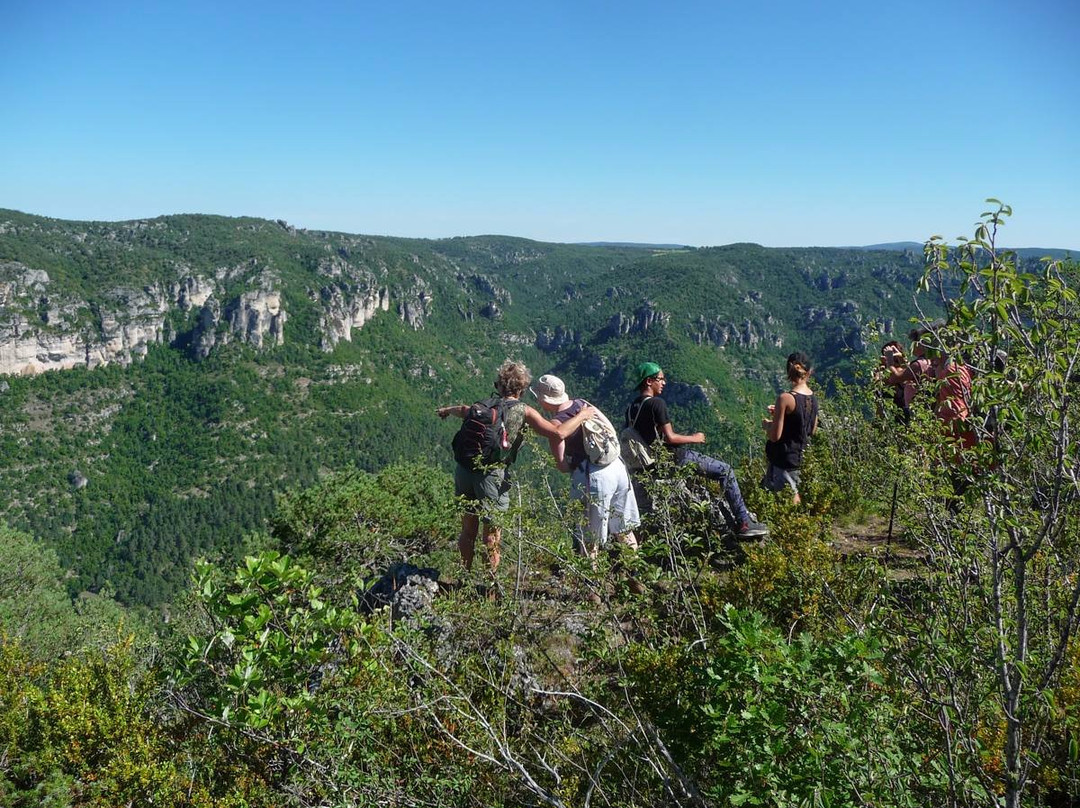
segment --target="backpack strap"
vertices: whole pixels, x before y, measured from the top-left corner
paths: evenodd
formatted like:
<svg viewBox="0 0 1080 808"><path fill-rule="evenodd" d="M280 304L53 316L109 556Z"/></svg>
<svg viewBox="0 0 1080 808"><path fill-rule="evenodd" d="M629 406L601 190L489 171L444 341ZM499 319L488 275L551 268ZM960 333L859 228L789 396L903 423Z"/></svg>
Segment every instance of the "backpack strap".
<svg viewBox="0 0 1080 808"><path fill-rule="evenodd" d="M631 408L635 402L631 402L628 406L626 414L626 419L630 424L631 428L636 429L636 423L639 417L645 402L653 397L651 396L645 396L639 404L633 420L631 421L629 413Z"/></svg>
<svg viewBox="0 0 1080 808"><path fill-rule="evenodd" d="M516 461L517 455L524 441L528 427L527 420L523 419L517 434L512 442L506 464L507 466ZM514 399L502 398L508 412L516 406L525 403L518 399Z"/></svg>

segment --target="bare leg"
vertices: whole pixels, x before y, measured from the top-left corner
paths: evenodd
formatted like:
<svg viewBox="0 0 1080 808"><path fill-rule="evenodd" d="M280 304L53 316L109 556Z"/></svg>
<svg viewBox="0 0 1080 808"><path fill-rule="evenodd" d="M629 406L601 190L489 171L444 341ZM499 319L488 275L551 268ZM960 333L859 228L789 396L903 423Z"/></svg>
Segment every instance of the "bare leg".
<svg viewBox="0 0 1080 808"><path fill-rule="evenodd" d="M492 574L496 571L499 565L501 556L500 555L501 529L489 523L485 522L483 539L488 552L489 562Z"/></svg>
<svg viewBox="0 0 1080 808"><path fill-rule="evenodd" d="M462 526L458 541L459 550L465 570L471 570L474 556L475 540L479 527L479 518L476 514L464 513L462 517Z"/></svg>

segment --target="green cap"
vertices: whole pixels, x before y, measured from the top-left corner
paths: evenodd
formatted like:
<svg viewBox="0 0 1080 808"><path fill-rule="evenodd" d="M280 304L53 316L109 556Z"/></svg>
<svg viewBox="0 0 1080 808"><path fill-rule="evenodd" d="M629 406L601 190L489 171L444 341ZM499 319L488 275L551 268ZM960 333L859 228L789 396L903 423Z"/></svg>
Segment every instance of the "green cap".
<svg viewBox="0 0 1080 808"><path fill-rule="evenodd" d="M635 371L636 380L636 386L640 386L645 380L660 373L661 369L659 365L649 361L638 364Z"/></svg>

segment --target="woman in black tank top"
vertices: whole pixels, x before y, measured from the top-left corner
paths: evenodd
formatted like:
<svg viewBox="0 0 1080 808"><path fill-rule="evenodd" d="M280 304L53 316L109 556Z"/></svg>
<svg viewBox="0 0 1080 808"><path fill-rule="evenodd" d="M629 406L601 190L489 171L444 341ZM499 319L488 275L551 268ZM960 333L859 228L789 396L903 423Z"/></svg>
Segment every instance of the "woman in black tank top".
<svg viewBox="0 0 1080 808"><path fill-rule="evenodd" d="M787 358L787 375L792 386L791 390L780 394L775 404L770 407L770 418L763 419L762 425L766 432L766 445L765 452L770 465L761 485L770 490L779 491L790 487L796 504L802 501L798 491L799 475L804 451L810 437L816 429L818 418L818 400L808 385L811 369L809 359L801 352L795 352Z"/></svg>

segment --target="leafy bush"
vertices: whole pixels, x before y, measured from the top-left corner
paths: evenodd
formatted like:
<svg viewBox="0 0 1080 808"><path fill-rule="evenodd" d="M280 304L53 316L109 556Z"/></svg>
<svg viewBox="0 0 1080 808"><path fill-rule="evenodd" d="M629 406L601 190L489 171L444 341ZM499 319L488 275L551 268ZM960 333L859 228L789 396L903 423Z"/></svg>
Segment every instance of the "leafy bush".
<svg viewBox="0 0 1080 808"><path fill-rule="evenodd" d="M847 634L827 642L803 632L790 641L759 614L728 606L718 615L719 631L702 644L664 647L634 646L626 661L636 700L657 724L683 768L696 774L702 793L717 804L746 805L916 806L926 804L926 786L913 753L920 745L917 737L906 733L906 709L892 692L883 668L882 646L872 635Z"/></svg>
<svg viewBox="0 0 1080 808"><path fill-rule="evenodd" d="M225 808L239 805L229 784L217 783L216 787L226 793L214 795L205 778L206 772L192 769L169 732L160 710L158 681L149 674L131 637L121 637L106 649L78 654L51 668L30 661L16 643L0 642L0 743L4 747L0 767L0 805L71 805L107 808L118 805L164 805L197 808Z"/></svg>
<svg viewBox="0 0 1080 808"><path fill-rule="evenodd" d="M292 492L280 498L277 512L271 522L271 533L287 552L315 559L320 566L350 569L356 572L381 573L389 563L427 553L438 543L444 543L457 532L457 510L449 477L440 468L418 463L392 465L374 474L357 470L337 474L306 490Z"/></svg>

